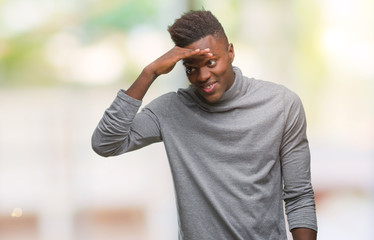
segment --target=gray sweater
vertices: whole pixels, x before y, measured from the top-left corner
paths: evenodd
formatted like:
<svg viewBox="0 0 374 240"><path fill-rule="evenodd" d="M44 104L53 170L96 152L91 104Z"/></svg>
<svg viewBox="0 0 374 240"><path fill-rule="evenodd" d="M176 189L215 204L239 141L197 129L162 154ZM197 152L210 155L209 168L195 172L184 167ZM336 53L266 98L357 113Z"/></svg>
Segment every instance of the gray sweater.
<svg viewBox="0 0 374 240"><path fill-rule="evenodd" d="M142 102L129 97L121 90L112 104L105 112L92 137L92 144L94 151L103 156L113 156L138 149L155 142L163 141L169 161L174 182L179 222L179 239L188 240L287 240L283 208L283 198L290 229L301 227L317 230L314 196L310 176L310 156L306 132L305 116L301 101L296 94L277 84L244 77L239 69L234 67L236 75L234 83L219 102L212 105L206 103L192 86L158 97L137 113Z"/></svg>

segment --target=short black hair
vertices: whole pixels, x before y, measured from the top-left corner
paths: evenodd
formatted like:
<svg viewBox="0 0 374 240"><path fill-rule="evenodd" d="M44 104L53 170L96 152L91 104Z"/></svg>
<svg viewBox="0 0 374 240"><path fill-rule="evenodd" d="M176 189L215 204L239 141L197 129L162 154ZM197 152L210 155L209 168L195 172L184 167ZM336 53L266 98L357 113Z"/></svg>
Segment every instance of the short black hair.
<svg viewBox="0 0 374 240"><path fill-rule="evenodd" d="M227 41L227 37L221 24L215 16L209 11L203 10L197 11L191 11L184 14L178 19L175 20L174 24L168 27L168 31L175 45L180 47L184 47L209 35L224 39Z"/></svg>

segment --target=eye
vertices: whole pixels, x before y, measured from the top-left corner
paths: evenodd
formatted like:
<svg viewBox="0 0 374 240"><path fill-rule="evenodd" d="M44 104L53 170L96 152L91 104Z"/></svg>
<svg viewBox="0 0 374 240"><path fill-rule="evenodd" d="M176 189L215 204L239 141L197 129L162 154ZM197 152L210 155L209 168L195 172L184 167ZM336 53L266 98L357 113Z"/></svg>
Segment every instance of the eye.
<svg viewBox="0 0 374 240"><path fill-rule="evenodd" d="M214 67L215 66L217 61L216 60L212 60L212 59L208 61L207 64L208 67Z"/></svg>
<svg viewBox="0 0 374 240"><path fill-rule="evenodd" d="M196 70L196 68L192 67L190 67L186 66L186 71L187 75L189 75L193 74Z"/></svg>

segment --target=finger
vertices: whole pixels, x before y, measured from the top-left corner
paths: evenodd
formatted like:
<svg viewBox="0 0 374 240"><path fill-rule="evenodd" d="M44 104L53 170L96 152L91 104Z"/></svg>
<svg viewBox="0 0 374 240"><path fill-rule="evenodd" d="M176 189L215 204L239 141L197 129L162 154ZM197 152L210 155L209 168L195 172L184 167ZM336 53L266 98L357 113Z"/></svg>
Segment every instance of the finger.
<svg viewBox="0 0 374 240"><path fill-rule="evenodd" d="M205 53L203 54L207 57L212 57L213 55L214 54L210 52L209 53Z"/></svg>
<svg viewBox="0 0 374 240"><path fill-rule="evenodd" d="M187 51L183 51L182 56L181 54L181 59L187 58L193 56L193 55L197 55L201 53L201 50L199 49L192 50L190 49L184 49Z"/></svg>
<svg viewBox="0 0 374 240"><path fill-rule="evenodd" d="M204 49L203 49L199 52L203 53L206 53L211 52L210 49L211 48L206 48Z"/></svg>
<svg viewBox="0 0 374 240"><path fill-rule="evenodd" d="M213 53L209 50L211 49L208 48L204 49L196 49L190 52L186 53L185 52L185 56L184 58L190 57L196 55L203 55L208 57L212 57L213 55Z"/></svg>
<svg viewBox="0 0 374 240"><path fill-rule="evenodd" d="M207 49L200 50L197 54L199 55L203 55L207 57L212 57L213 55L213 54L209 48L205 48Z"/></svg>

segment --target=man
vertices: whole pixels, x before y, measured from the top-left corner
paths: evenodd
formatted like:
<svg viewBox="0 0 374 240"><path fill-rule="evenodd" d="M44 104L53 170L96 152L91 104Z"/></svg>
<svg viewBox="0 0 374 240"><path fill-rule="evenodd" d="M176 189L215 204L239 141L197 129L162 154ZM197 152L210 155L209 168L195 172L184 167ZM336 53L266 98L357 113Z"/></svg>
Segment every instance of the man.
<svg viewBox="0 0 374 240"><path fill-rule="evenodd" d="M179 223L179 239L190 240L245 240L287 240L283 210L284 198L289 227L295 240L307 240L316 239L317 226L313 191L310 178L310 158L306 130L305 116L301 102L297 95L283 87L272 83L248 78L242 75L240 69L232 66L234 55L233 45L229 43L221 24L209 11L192 11L185 14L168 29L176 46L146 67L129 89L119 91L115 100L106 111L95 131L92 138L93 149L102 156L113 156L138 149L152 143L163 141L170 164L175 188ZM137 114L141 101L151 84L159 75L169 73L179 60L183 60L190 87L166 94L155 99Z"/></svg>

